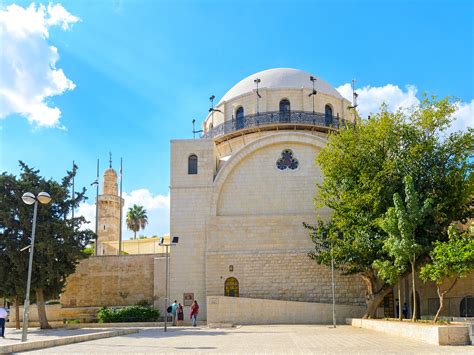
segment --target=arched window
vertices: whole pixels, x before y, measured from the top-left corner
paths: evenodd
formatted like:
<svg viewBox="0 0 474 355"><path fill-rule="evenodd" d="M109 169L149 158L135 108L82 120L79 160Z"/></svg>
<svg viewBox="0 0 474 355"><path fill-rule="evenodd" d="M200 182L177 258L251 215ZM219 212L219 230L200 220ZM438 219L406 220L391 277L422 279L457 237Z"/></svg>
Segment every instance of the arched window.
<svg viewBox="0 0 474 355"><path fill-rule="evenodd" d="M225 296L234 297L239 297L239 283L237 279L233 277L229 277L231 278L227 278L225 282L224 293Z"/></svg>
<svg viewBox="0 0 474 355"><path fill-rule="evenodd" d="M332 125L333 119L333 114L332 107L330 105L326 105L325 108L325 121L326 125Z"/></svg>
<svg viewBox="0 0 474 355"><path fill-rule="evenodd" d="M474 297L471 296L467 296L462 299L460 303L460 317L474 317Z"/></svg>
<svg viewBox="0 0 474 355"><path fill-rule="evenodd" d="M236 129L240 129L244 128L244 109L241 105L236 111Z"/></svg>
<svg viewBox="0 0 474 355"><path fill-rule="evenodd" d="M290 110L290 104L289 100L285 99L282 99L279 104L279 108L280 112L289 112Z"/></svg>
<svg viewBox="0 0 474 355"><path fill-rule="evenodd" d="M282 99L279 104L280 118L280 122L286 123L290 122L290 104L289 100L286 99Z"/></svg>
<svg viewBox="0 0 474 355"><path fill-rule="evenodd" d="M198 172L198 157L194 154L193 154L188 157L188 174L197 174Z"/></svg>

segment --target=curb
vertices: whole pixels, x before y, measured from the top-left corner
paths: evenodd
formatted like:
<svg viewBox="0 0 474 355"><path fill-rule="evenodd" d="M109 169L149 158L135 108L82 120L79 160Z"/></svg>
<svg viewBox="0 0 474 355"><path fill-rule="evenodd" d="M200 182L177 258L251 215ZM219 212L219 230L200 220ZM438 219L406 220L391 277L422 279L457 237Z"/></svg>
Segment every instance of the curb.
<svg viewBox="0 0 474 355"><path fill-rule="evenodd" d="M118 330L101 332L89 334L84 334L48 340L41 340L22 343L12 344L0 346L0 354L6 354L16 352L26 351L46 348L50 347L66 345L81 342L106 338L131 334L138 333L140 329L120 329Z"/></svg>

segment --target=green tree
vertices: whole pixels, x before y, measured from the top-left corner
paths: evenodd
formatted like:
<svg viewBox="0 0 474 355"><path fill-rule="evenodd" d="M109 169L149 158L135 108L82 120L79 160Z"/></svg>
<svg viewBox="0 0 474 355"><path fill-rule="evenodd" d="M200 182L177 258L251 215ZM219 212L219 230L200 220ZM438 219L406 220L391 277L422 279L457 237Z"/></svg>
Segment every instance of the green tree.
<svg viewBox="0 0 474 355"><path fill-rule="evenodd" d="M409 175L413 177L413 183L421 201L431 198L433 208L415 232L415 239L426 254L433 240L447 240L447 228L452 221L464 221L473 214L469 207L474 194L472 169L474 165L468 159L474 145L473 129L463 133L444 134L445 130L449 127L456 105L450 98L439 100L425 97L418 106L408 110L389 112L384 105L378 114L353 126L342 128L338 132L329 135L327 145L316 158L325 179L317 187L318 192L315 198L316 207L328 206L333 212L331 222L335 230L344 232L343 240L334 243L332 252L335 258L335 266L345 274L359 275L366 286L367 311L364 317L375 317L378 305L391 289L391 285L381 278L374 266L374 261L391 263L392 259L383 247L388 234L379 226L379 220L393 204L393 194L403 195L404 190L403 177ZM312 258L325 265L330 265L327 251L315 249ZM399 269L399 273L407 272Z"/></svg>
<svg viewBox="0 0 474 355"><path fill-rule="evenodd" d="M0 175L0 261L0 296L19 298L24 298L26 289L29 251L19 251L30 244L33 208L23 203L21 198L24 192L31 192L36 194L44 190L51 195L52 201L49 205L38 205L35 245L33 262L31 288L34 294L29 296L37 303L40 324L41 328L49 328L44 305L45 299L57 299L64 287L67 276L74 272L78 261L86 256L82 251L89 242L95 235L92 231L81 228L87 221L82 217L68 218L73 205L73 201L69 194L72 178L76 174L77 166L71 171L59 182L41 177L38 172L20 161L21 173L18 178L5 172ZM85 200L85 189L76 193L74 204L78 204Z"/></svg>
<svg viewBox="0 0 474 355"><path fill-rule="evenodd" d="M425 282L429 280L435 282L439 299L439 307L434 319L436 323L444 306L444 296L451 291L459 279L467 276L474 268L474 237L471 231L461 232L452 226L448 230L449 240L444 242L435 241L434 248L430 254L431 261L422 267L420 272L420 276ZM443 284L449 280L451 281L449 286L442 290Z"/></svg>
<svg viewBox="0 0 474 355"><path fill-rule="evenodd" d="M413 184L413 180L411 176L407 176L404 180L405 188L405 204L399 193L395 193L393 197L394 207L390 207L383 217L380 220L380 227L387 233L388 238L384 240L383 248L393 260L393 263L387 260L378 260L374 261L374 267L378 272L380 277L384 279L388 284L392 284L402 276L407 264L411 265L412 286L413 298L413 309L412 320L415 321L417 312L416 305L416 291L415 282L416 260L422 251L422 246L417 242L415 233L418 227L422 224L424 219L429 212L431 207L431 199L426 199L422 205Z"/></svg>
<svg viewBox="0 0 474 355"><path fill-rule="evenodd" d="M128 211L126 219L127 227L130 230L134 232L134 239L136 239L136 234L140 229L144 229L148 223L147 213L146 209L142 206L134 204Z"/></svg>

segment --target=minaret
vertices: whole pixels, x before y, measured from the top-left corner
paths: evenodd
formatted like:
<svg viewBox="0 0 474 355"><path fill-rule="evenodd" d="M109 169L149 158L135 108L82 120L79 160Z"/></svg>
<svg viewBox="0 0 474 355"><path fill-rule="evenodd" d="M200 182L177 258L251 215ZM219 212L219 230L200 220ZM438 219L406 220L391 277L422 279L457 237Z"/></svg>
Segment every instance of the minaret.
<svg viewBox="0 0 474 355"><path fill-rule="evenodd" d="M124 205L124 200L120 201L120 196L118 195L117 178L117 173L112 168L112 161L110 155L110 164L108 169L104 173L102 188L102 193L98 198L99 202L98 217L98 255L118 255L118 248L120 228L120 204Z"/></svg>

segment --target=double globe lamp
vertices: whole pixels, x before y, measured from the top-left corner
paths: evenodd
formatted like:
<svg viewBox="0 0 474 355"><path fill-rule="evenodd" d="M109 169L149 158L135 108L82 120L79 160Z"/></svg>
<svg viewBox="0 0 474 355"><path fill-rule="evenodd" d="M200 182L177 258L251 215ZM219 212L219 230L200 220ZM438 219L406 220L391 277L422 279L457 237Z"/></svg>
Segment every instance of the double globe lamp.
<svg viewBox="0 0 474 355"><path fill-rule="evenodd" d="M32 268L33 254L34 250L35 234L36 223L38 202L45 205L51 201L51 197L48 193L44 192L40 192L36 197L32 192L27 192L22 195L22 199L25 204L30 205L34 205L33 220L31 240L29 260L28 276L27 283L27 287L25 299L24 304L23 325L22 334L22 342L26 342L27 340L28 323L29 315L29 308L30 300L29 300L31 280Z"/></svg>

